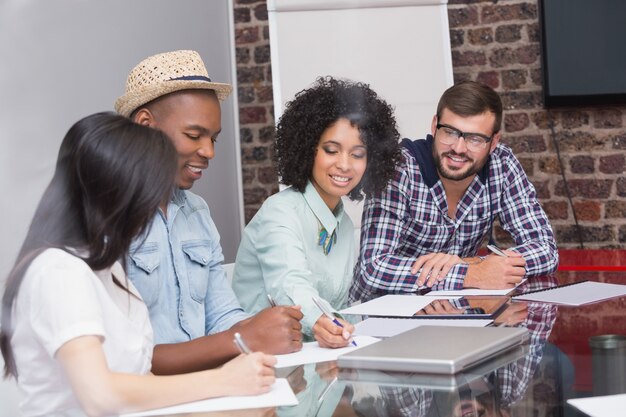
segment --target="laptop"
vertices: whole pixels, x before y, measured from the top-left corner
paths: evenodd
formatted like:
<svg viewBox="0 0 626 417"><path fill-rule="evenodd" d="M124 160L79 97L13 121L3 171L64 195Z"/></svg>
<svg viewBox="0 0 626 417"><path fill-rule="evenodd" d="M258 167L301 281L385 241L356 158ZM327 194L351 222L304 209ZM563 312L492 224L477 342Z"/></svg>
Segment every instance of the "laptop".
<svg viewBox="0 0 626 417"><path fill-rule="evenodd" d="M475 380L486 377L493 372L527 356L530 351L529 344L521 344L510 348L464 371L453 374L439 374L429 373L388 371L365 369L360 369L355 373L353 369L343 368L339 370L338 379L352 383L375 384L380 386L427 389L427 390L453 392Z"/></svg>
<svg viewBox="0 0 626 417"><path fill-rule="evenodd" d="M504 327L461 327L439 326L421 326L353 351L338 357L338 365L342 367L377 370L442 374L454 374L471 368L513 347L521 344L529 338L528 330L524 328Z"/></svg>

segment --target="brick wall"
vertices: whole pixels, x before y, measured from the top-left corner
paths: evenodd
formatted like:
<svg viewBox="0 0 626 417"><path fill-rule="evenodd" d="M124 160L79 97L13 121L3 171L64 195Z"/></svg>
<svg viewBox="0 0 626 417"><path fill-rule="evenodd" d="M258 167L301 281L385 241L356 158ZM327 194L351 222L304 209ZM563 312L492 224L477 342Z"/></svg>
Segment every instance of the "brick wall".
<svg viewBox="0 0 626 417"><path fill-rule="evenodd" d="M271 150L275 135L271 75L269 35L266 0L235 0L234 5L235 35L240 128L243 188L246 223L250 220L267 197L278 191L277 177L271 159Z"/></svg>
<svg viewBox="0 0 626 417"><path fill-rule="evenodd" d="M503 141L512 147L536 188L543 206L551 220L560 247L577 247L578 237L574 224L574 213L567 200L560 167L552 140L548 121L553 120L555 132L576 214L583 231L585 247L621 247L626 241L626 179L623 175L626 169L626 107L561 108L549 112L543 108L541 84L540 33L538 22L538 5L536 0L449 0L448 10L454 74L455 81L470 79L482 81L500 92L505 106ZM506 234L498 233L499 240L506 240Z"/></svg>
<svg viewBox="0 0 626 417"><path fill-rule="evenodd" d="M563 108L549 112L543 108L541 93L541 70L537 0L449 0L449 23L455 81L470 79L482 81L501 93L505 107L503 141L513 148L537 190L542 204L551 220L560 247L577 247L578 237L574 224L574 213L567 200L560 167L552 141L549 120L553 120L556 135L576 214L582 227L585 247L621 247L626 241L626 156L626 107ZM235 0L235 9L237 68L238 74L244 191L246 222L250 219L267 196L277 191L277 180L271 161L271 147L274 137L274 124L266 0ZM498 240L505 245L508 238L505 232L497 231Z"/></svg>

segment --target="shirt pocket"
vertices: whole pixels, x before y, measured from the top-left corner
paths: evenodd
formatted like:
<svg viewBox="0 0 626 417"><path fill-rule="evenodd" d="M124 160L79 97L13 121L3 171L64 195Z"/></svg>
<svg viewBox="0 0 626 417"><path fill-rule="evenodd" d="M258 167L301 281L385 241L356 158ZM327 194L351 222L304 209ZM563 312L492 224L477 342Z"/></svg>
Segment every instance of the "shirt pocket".
<svg viewBox="0 0 626 417"><path fill-rule="evenodd" d="M205 240L195 240L182 243L182 249L186 256L185 257L190 296L199 303L203 303L206 296L207 291L210 267L211 253L210 242Z"/></svg>
<svg viewBox="0 0 626 417"><path fill-rule="evenodd" d="M152 306L158 298L162 283L157 269L160 263L160 256L158 243L154 242L146 242L136 250L130 252L130 261L128 265L128 273L129 277L141 295L142 298L148 307Z"/></svg>

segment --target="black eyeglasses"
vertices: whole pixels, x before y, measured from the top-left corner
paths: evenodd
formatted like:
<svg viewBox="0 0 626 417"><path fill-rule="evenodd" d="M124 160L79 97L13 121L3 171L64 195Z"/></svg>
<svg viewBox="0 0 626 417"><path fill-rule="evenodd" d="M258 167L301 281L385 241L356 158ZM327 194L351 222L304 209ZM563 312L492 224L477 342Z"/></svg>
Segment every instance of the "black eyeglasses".
<svg viewBox="0 0 626 417"><path fill-rule="evenodd" d="M493 138L496 132L491 137L478 133L464 132L452 126L444 124L438 123L435 128L442 133L439 138L442 143L446 145L455 145L462 136L467 146L471 151L479 151L485 148L485 147Z"/></svg>

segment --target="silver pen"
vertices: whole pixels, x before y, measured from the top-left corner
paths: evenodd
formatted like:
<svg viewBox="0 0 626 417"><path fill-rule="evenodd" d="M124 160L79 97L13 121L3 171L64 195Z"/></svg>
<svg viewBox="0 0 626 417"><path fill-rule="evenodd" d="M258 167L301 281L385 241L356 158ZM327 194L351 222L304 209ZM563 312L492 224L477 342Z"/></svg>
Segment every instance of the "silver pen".
<svg viewBox="0 0 626 417"><path fill-rule="evenodd" d="M488 244L487 247L491 252L497 255L504 257L508 257L509 256L505 253L499 248L497 246Z"/></svg>
<svg viewBox="0 0 626 417"><path fill-rule="evenodd" d="M252 352L251 350L243 340L240 334L241 333L235 332L233 341L234 343L240 351L241 353L245 354L249 354Z"/></svg>
<svg viewBox="0 0 626 417"><path fill-rule="evenodd" d="M267 298L271 307L276 307L277 305L273 298L272 297L268 292L267 294Z"/></svg>

